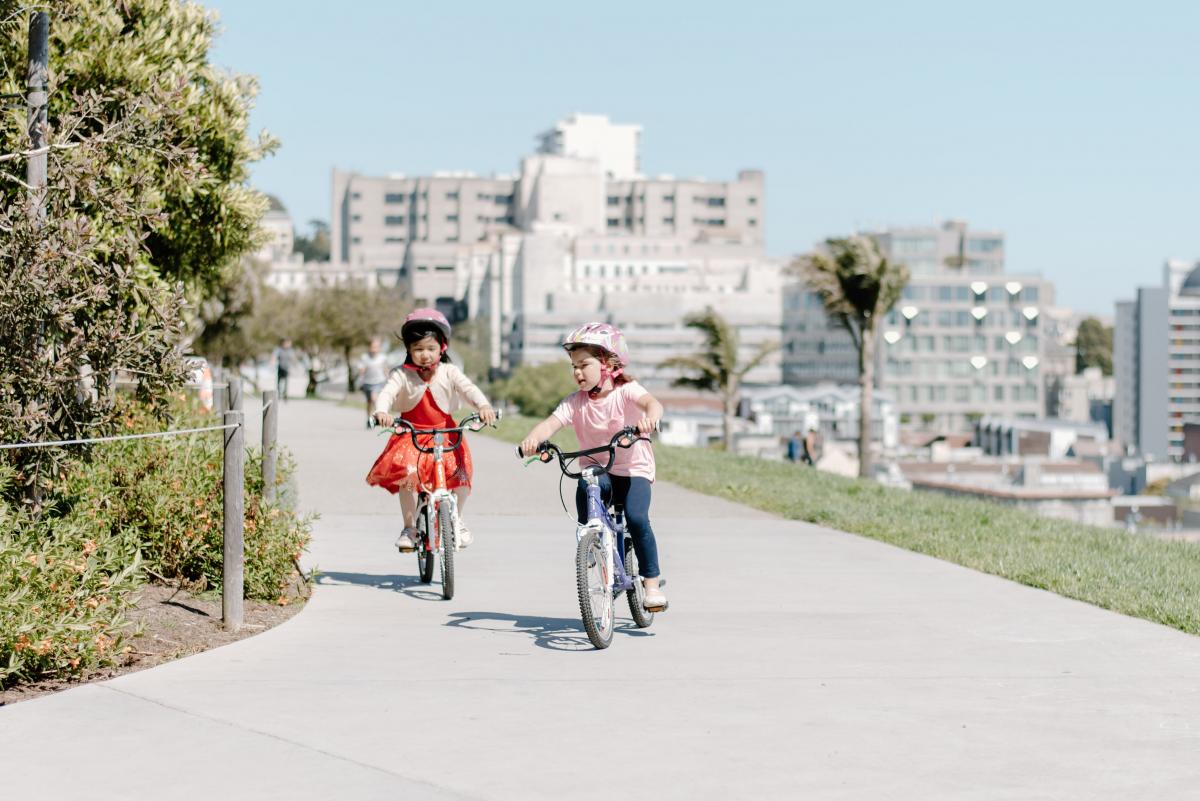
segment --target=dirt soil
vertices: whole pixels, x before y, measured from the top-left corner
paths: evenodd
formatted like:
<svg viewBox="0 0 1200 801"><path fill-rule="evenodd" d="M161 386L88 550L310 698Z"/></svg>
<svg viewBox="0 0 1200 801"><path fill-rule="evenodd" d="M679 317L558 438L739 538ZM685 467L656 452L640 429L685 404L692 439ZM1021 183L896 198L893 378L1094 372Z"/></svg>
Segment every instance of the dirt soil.
<svg viewBox="0 0 1200 801"><path fill-rule="evenodd" d="M152 584L142 587L140 601L129 613L130 624L124 643L133 647L125 663L69 680L51 680L0 690L0 707L90 682L103 680L151 667L255 635L286 621L302 609L305 597L291 596L287 605L248 600L244 602L244 626L236 633L224 630L221 623L221 598L217 595L197 596L182 588Z"/></svg>

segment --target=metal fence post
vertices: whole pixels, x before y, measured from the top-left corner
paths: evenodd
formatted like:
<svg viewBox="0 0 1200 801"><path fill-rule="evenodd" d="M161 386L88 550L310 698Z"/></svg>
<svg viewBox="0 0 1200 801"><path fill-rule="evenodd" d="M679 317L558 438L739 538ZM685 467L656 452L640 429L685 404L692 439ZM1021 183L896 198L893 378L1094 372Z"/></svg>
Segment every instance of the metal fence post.
<svg viewBox="0 0 1200 801"><path fill-rule="evenodd" d="M278 411L277 392L273 390L265 390L262 395L263 400L262 421L262 479L263 483L262 500L267 503L274 503L276 496L276 448Z"/></svg>
<svg viewBox="0 0 1200 801"><path fill-rule="evenodd" d="M244 553L244 417L241 411L231 410L223 413L224 425L235 427L224 430L224 482L223 486L224 516L222 617L225 628L232 631L238 630L243 624L244 567L243 563Z"/></svg>

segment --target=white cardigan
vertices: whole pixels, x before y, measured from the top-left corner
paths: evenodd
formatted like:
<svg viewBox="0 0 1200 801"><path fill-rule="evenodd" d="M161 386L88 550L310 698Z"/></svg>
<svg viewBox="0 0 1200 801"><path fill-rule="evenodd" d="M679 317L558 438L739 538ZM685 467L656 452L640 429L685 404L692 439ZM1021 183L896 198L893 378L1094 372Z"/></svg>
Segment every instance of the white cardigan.
<svg viewBox="0 0 1200 801"><path fill-rule="evenodd" d="M490 404L480 389L456 366L450 363L439 363L428 384L423 381L416 371L402 367L392 370L387 382L377 397L374 411L387 413L394 410L403 413L411 410L418 404L426 389L431 392L434 401L445 413L452 413L462 406L467 405L477 410Z"/></svg>

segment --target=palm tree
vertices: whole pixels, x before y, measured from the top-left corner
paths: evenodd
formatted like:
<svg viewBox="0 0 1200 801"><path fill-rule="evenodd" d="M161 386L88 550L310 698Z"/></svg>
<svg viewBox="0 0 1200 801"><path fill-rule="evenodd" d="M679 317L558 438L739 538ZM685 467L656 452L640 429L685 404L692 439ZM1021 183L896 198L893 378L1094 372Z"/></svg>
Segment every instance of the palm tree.
<svg viewBox="0 0 1200 801"><path fill-rule="evenodd" d="M764 342L749 360L743 363L738 362L738 336L736 330L719 314L710 307L685 317L686 326L702 332L704 343L702 349L692 354L672 357L662 362L660 368L681 370L686 373L672 381L673 386L688 387L720 394L723 405L723 442L726 450L732 450L732 425L744 376L759 365L779 347L777 342Z"/></svg>
<svg viewBox="0 0 1200 801"><path fill-rule="evenodd" d="M849 333L858 352L861 390L859 429L859 476L870 476L871 427L877 322L895 306L910 276L906 266L889 260L882 254L875 239L865 236L857 235L846 238L827 238L824 250L800 257L794 266L806 280L811 290L820 298L828 315L840 321Z"/></svg>

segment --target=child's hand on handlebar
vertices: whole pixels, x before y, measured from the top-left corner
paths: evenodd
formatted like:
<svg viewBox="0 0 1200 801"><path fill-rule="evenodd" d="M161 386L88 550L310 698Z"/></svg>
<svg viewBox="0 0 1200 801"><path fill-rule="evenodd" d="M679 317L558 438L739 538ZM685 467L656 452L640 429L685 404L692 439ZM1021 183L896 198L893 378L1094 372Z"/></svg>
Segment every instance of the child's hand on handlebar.
<svg viewBox="0 0 1200 801"><path fill-rule="evenodd" d="M390 427L393 423L393 416L387 412L376 412L373 417L376 424L382 427Z"/></svg>
<svg viewBox="0 0 1200 801"><path fill-rule="evenodd" d="M486 425L493 426L495 425L498 418L494 409L490 405L485 405L479 409L478 414L480 421Z"/></svg>
<svg viewBox="0 0 1200 801"><path fill-rule="evenodd" d="M661 418L644 415L638 422L636 426L640 435L648 435L657 431Z"/></svg>
<svg viewBox="0 0 1200 801"><path fill-rule="evenodd" d="M520 446L522 454L527 457L536 455L538 451L539 441L534 438L530 437L521 442Z"/></svg>

